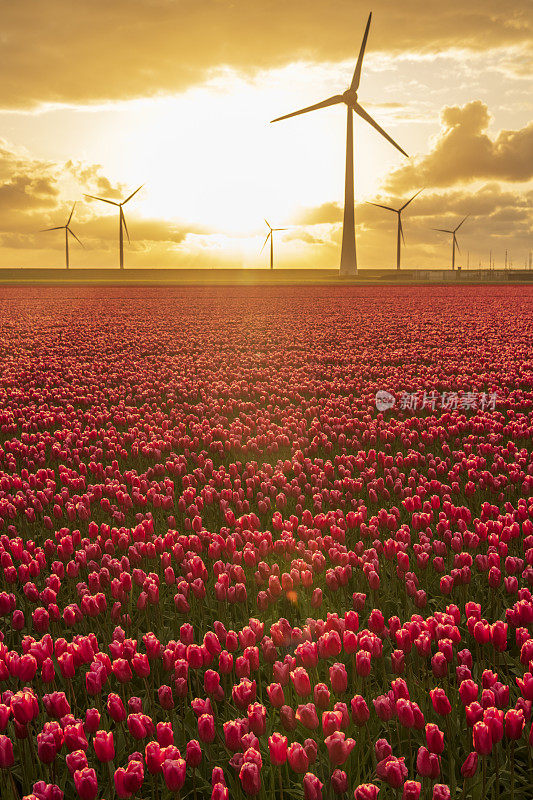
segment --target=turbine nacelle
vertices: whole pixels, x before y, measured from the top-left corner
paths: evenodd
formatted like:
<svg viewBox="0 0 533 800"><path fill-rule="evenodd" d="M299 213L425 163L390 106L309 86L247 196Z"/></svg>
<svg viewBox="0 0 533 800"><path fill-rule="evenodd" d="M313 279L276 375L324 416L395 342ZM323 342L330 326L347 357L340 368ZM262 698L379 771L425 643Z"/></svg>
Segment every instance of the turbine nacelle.
<svg viewBox="0 0 533 800"><path fill-rule="evenodd" d="M353 108L358 100L358 94L356 90L349 88L342 95L343 102L347 105Z"/></svg>

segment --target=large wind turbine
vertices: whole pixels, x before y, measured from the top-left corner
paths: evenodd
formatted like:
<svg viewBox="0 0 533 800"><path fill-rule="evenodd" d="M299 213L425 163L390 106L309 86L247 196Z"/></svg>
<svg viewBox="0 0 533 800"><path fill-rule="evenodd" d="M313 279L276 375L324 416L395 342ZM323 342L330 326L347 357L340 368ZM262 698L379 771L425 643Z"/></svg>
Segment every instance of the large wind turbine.
<svg viewBox="0 0 533 800"><path fill-rule="evenodd" d="M93 196L86 194L83 196L93 199L108 203L119 208L119 257L120 269L124 269L123 240L123 231L125 230L129 243L130 239L123 210L123 206L142 188L144 184L140 186L122 202L117 202L104 198Z"/></svg>
<svg viewBox="0 0 533 800"><path fill-rule="evenodd" d="M367 23L354 73L350 87L341 95L336 95L316 104L272 120L274 122L322 108L343 103L347 105L347 129L344 212L342 245L340 267L340 275L357 275L357 266L355 236L354 203L353 139L353 111L365 120L405 156L408 155L378 124L359 103L357 91L360 83L362 65L372 14L370 14Z"/></svg>
<svg viewBox="0 0 533 800"><path fill-rule="evenodd" d="M80 243L81 246L84 247L83 243L79 239L69 227L74 211L76 203L74 203L71 212L67 221L66 225L53 227L46 229L42 229L42 232L48 231L61 230L65 229L65 237L66 259L66 269L69 269L69 242L68 238L69 234Z"/></svg>
<svg viewBox="0 0 533 800"><path fill-rule="evenodd" d="M452 235L452 270L456 269L455 268L455 248L457 247L458 253L460 251L456 236L457 231L470 215L466 215L456 228L452 230L442 229L437 229L433 228L433 230L447 233Z"/></svg>
<svg viewBox="0 0 533 800"><path fill-rule="evenodd" d="M384 205L371 202L368 204L394 212L398 215L397 240L397 269L400 270L401 246L401 241L405 244L403 229L401 218L401 212L424 190L421 189L412 197L398 209Z"/></svg>
<svg viewBox="0 0 533 800"><path fill-rule="evenodd" d="M274 263L273 240L273 232L280 231L284 231L288 228L273 228L265 218L265 222L269 228L269 232L262 247L261 254L270 237L270 268L272 271Z"/></svg>

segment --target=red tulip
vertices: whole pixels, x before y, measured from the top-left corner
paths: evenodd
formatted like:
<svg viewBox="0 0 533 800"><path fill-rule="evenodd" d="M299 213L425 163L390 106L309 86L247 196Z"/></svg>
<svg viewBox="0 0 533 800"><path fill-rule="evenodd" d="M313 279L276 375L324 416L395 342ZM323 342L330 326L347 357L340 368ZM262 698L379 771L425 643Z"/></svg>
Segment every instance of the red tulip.
<svg viewBox="0 0 533 800"><path fill-rule="evenodd" d="M255 796L261 791L261 779L260 768L256 762L245 761L240 768L239 775L242 787L245 793L250 796Z"/></svg>
<svg viewBox="0 0 533 800"><path fill-rule="evenodd" d="M408 780L404 783L402 795L402 800L419 800L420 795L422 786L421 783L413 780Z"/></svg>
<svg viewBox="0 0 533 800"><path fill-rule="evenodd" d="M340 731L336 731L325 739L325 743L327 748L330 762L333 766L342 766L347 759L350 753L355 746L355 740L351 738L346 738L344 732Z"/></svg>
<svg viewBox="0 0 533 800"><path fill-rule="evenodd" d="M425 727L427 746L430 752L439 755L444 751L444 733L434 724L427 724Z"/></svg>
<svg viewBox="0 0 533 800"><path fill-rule="evenodd" d="M323 784L314 773L307 772L304 776L303 780L304 796L304 800L322 800L322 790Z"/></svg>
<svg viewBox="0 0 533 800"><path fill-rule="evenodd" d="M186 775L186 763L184 759L180 758L174 759L166 759L162 764L162 772L166 787L172 792L176 793L179 792L184 784Z"/></svg>
<svg viewBox="0 0 533 800"><path fill-rule="evenodd" d="M9 737L5 735L0 735L0 769L8 769L14 765L13 743Z"/></svg>
<svg viewBox="0 0 533 800"><path fill-rule="evenodd" d="M473 742L474 750L480 755L486 755L491 752L493 743L491 732L487 724L483 722L476 722L473 728Z"/></svg>
<svg viewBox="0 0 533 800"><path fill-rule="evenodd" d="M465 777L469 778L474 776L477 770L478 756L476 752L472 751L467 757L461 767L461 774Z"/></svg>
<svg viewBox="0 0 533 800"><path fill-rule="evenodd" d="M95 770L86 767L82 769L74 772L74 780L76 789L81 800L94 800L98 790L98 785Z"/></svg>
<svg viewBox="0 0 533 800"><path fill-rule="evenodd" d="M287 742L288 742L287 737L279 733L275 732L268 738L268 743L270 758L272 765L276 766L284 764L286 762L288 753Z"/></svg>
<svg viewBox="0 0 533 800"><path fill-rule="evenodd" d="M517 740L521 738L525 725L525 719L522 710L509 709L505 715L505 734L508 739Z"/></svg>
<svg viewBox="0 0 533 800"><path fill-rule="evenodd" d="M380 789L374 784L366 783L368 784L360 784L354 791L354 796L355 800L377 800Z"/></svg>
<svg viewBox="0 0 533 800"><path fill-rule="evenodd" d="M309 759L302 745L297 742L293 742L288 749L287 754L288 763L294 772L303 774L307 771L309 764Z"/></svg>
<svg viewBox="0 0 533 800"><path fill-rule="evenodd" d="M112 761L115 757L115 753L113 737L113 733L100 730L95 733L93 744L95 753L99 761L104 762Z"/></svg>

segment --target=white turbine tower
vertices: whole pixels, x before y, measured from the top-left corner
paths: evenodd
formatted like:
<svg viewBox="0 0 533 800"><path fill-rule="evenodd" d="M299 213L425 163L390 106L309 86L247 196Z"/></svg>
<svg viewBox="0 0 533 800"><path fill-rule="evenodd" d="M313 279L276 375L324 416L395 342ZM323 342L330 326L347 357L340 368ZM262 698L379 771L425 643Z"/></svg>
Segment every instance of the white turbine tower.
<svg viewBox="0 0 533 800"><path fill-rule="evenodd" d="M117 202L104 198L93 196L86 194L83 196L93 199L105 202L119 208L119 259L120 269L124 269L123 237L123 231L125 230L129 243L130 239L123 210L123 206L142 188L144 184L140 186L122 202Z"/></svg>
<svg viewBox="0 0 533 800"><path fill-rule="evenodd" d="M350 87L341 95L335 95L321 102L272 120L274 122L282 120L314 110L344 103L347 107L347 126L344 211L342 244L340 266L340 275L357 276L356 244L355 239L353 143L353 112L366 121L404 155L408 155L381 127L358 102L358 91L361 75L362 65L372 14L369 14L357 62Z"/></svg>
<svg viewBox="0 0 533 800"><path fill-rule="evenodd" d="M433 230L447 233L452 235L452 270L456 269L455 268L455 252L456 246L459 253L460 249L457 241L456 234L458 230L470 215L466 215L456 228L452 230L444 229L437 229L433 228Z"/></svg>
<svg viewBox="0 0 533 800"><path fill-rule="evenodd" d="M269 228L269 232L262 247L260 252L262 252L268 241L270 238L270 269L272 270L274 266L273 233L279 231L284 231L288 228L273 228L265 218L265 222Z"/></svg>
<svg viewBox="0 0 533 800"><path fill-rule="evenodd" d="M402 211L424 190L421 189L412 197L398 209L384 205L371 202L368 204L387 210L394 212L398 215L397 236L397 269L400 270L401 246L401 242L405 243L401 218Z"/></svg>
<svg viewBox="0 0 533 800"><path fill-rule="evenodd" d="M74 203L71 212L67 221L66 225L53 227L51 228L45 229L41 232L50 231L61 230L65 229L65 239L66 261L66 269L69 269L69 242L68 238L69 234L83 247L85 246L83 244L70 228L70 224L74 211L76 203Z"/></svg>

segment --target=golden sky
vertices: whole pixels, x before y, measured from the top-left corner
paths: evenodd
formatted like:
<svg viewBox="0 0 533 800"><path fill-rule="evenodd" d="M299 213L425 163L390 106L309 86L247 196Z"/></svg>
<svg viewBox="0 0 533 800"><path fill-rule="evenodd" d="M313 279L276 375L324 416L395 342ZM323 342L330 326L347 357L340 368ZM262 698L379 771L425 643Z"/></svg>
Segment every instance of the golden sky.
<svg viewBox="0 0 533 800"><path fill-rule="evenodd" d="M499 265L508 249L514 266L523 266L533 242L533 52L531 0L450 0L446 3L382 0L369 5L357 0L67 0L0 0L0 266L63 266L64 242L60 231L41 233L39 229L64 224L74 201L78 201L71 226L86 248L71 243L71 266L116 266L118 218L111 205L83 200L84 192L115 199L127 196L142 182L146 185L124 209L132 241L125 249L126 266L267 266L268 252L259 253L266 234L265 219L288 230L276 237L276 263L280 266L338 267L343 196L346 116L342 105L270 125L268 120L344 91L350 82L368 13L374 11L359 92L360 102L411 156L408 161L359 118L355 123L355 177L358 266L392 266L395 258L395 215L364 204L369 200L395 206L425 186L403 217L406 245L401 258L405 266L440 266L450 264L449 238L430 229L452 227L470 213L459 235L461 265L487 263L491 248Z"/></svg>

